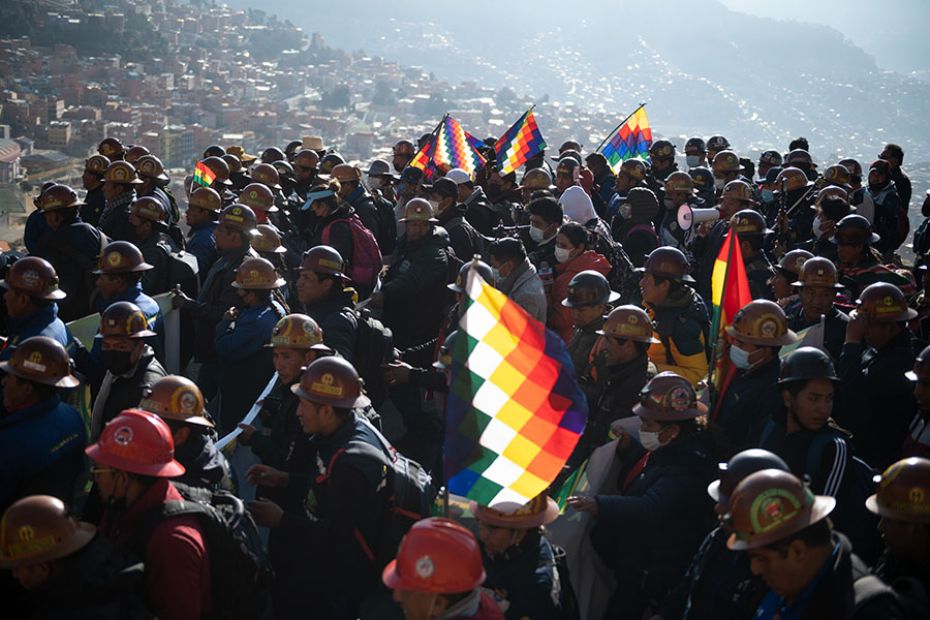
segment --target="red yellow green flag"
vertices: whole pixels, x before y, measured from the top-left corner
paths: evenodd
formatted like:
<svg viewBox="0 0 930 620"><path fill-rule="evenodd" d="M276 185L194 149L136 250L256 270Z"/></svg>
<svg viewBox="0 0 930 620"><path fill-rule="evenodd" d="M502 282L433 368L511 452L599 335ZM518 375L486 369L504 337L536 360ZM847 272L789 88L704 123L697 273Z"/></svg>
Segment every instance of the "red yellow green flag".
<svg viewBox="0 0 930 620"><path fill-rule="evenodd" d="M215 173L207 166L202 162L198 162L196 165L193 176L194 182L203 187L210 187L215 179L216 177Z"/></svg>

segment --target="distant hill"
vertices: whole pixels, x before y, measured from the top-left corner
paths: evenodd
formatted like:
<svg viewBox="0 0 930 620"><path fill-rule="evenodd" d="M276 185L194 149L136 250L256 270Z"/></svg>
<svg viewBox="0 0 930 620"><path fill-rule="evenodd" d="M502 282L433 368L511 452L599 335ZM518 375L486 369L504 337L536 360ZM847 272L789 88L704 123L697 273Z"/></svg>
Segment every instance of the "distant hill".
<svg viewBox="0 0 930 620"><path fill-rule="evenodd" d="M930 97L930 84L915 78L880 70L873 58L831 28L733 13L717 0L668 0L659 4L618 0L595 14L590 4L573 5L551 0L532 2L495 2L476 0L450 8L422 0L388 3L365 0L354 1L350 30L342 5L315 6L310 12L301 0L279 0L273 10L309 32L320 31L332 45L363 50L427 69L452 82L473 79L495 87L511 86L517 93L575 103L620 115L642 101L650 101L649 113L658 132L671 136L726 134L742 151L757 152L767 148L785 149L791 136L808 135L816 159L825 160L848 154L866 161L873 158L884 141L897 141L905 147L910 161L930 161L930 124L926 104ZM253 0L231 0L231 6L249 6Z"/></svg>

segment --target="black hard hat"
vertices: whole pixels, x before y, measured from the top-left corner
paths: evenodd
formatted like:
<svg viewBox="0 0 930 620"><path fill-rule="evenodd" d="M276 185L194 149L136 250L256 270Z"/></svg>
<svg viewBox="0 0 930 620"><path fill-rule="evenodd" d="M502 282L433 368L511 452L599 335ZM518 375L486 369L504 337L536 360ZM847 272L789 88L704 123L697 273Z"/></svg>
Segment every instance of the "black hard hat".
<svg viewBox="0 0 930 620"><path fill-rule="evenodd" d="M447 285L447 288L457 293L466 293L467 277L473 261L467 261L460 269L454 282ZM488 283L493 283L494 279L492 268L482 260L476 260L476 269L479 275Z"/></svg>
<svg viewBox="0 0 930 620"><path fill-rule="evenodd" d="M835 244L854 244L871 245L876 243L880 240L880 236L872 231L872 227L868 219L860 215L851 214L842 218L836 225L834 234L829 240Z"/></svg>
<svg viewBox="0 0 930 620"><path fill-rule="evenodd" d="M727 504L731 494L742 480L753 473L767 469L777 469L783 471L790 471L783 459L770 451L758 448L752 448L740 452L734 455L728 462L719 464L719 479L711 482L707 489L709 496L720 504Z"/></svg>
<svg viewBox="0 0 930 620"><path fill-rule="evenodd" d="M695 150L701 153L706 153L706 146L705 142L702 138L698 137L694 137L688 139L685 144L685 151L687 152L690 150Z"/></svg>
<svg viewBox="0 0 930 620"><path fill-rule="evenodd" d="M569 308L591 306L616 302L621 296L610 289L607 279L599 272L592 270L586 270L576 274L569 283L568 294L566 298L561 301L562 305Z"/></svg>
<svg viewBox="0 0 930 620"><path fill-rule="evenodd" d="M783 385L797 381L805 381L815 379L825 379L835 382L839 382L832 361L826 353L816 347L804 346L797 349L789 354L782 362L778 384Z"/></svg>

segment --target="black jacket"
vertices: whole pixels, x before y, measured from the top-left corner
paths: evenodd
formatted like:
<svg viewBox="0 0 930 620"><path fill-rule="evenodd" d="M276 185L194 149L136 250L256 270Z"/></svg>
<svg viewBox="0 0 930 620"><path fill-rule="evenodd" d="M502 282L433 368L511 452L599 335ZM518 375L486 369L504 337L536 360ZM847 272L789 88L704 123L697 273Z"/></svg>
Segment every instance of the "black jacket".
<svg viewBox="0 0 930 620"><path fill-rule="evenodd" d="M340 290L306 308L306 313L315 320L322 330L324 343L349 362L353 361L357 340L358 318L353 308L349 293Z"/></svg>
<svg viewBox="0 0 930 620"><path fill-rule="evenodd" d="M484 565L487 576L481 587L493 591L495 599L509 603L504 616L507 620L521 620L526 617L535 620L556 620L562 617L557 603L561 591L552 548L548 540L537 529L528 531L521 543L494 557L488 556L482 547Z"/></svg>
<svg viewBox="0 0 930 620"><path fill-rule="evenodd" d="M824 347L835 363L839 360L845 338L847 324L849 320L849 316L832 305L830 311L825 315L824 328ZM818 324L820 320L810 321L805 318L802 305L798 304L788 311L788 328L796 332Z"/></svg>
<svg viewBox="0 0 930 620"><path fill-rule="evenodd" d="M99 421L95 415L91 427L99 433L105 424L114 418L123 410L137 407L155 382L168 374L156 358L151 346L145 344L143 352L132 374L127 377L117 376L110 389L102 410Z"/></svg>
<svg viewBox="0 0 930 620"><path fill-rule="evenodd" d="M900 458L903 444L912 414L916 407L913 394L913 386L904 373L912 369L915 354L910 332L906 329L879 351L860 343L847 343L843 346L837 370L841 379L840 390L844 406L834 412L837 422L852 433L852 442L858 455L875 468L882 470Z"/></svg>
<svg viewBox="0 0 930 620"><path fill-rule="evenodd" d="M465 214L465 218L471 225L474 229L483 235L490 237L494 234L494 228L501 222L501 215L493 206L485 195L482 187L476 187L472 194L464 201Z"/></svg>
<svg viewBox="0 0 930 620"><path fill-rule="evenodd" d="M402 349L424 343L436 337L449 299L449 292L446 286L448 280L450 247L447 236L443 228L434 228L432 234L414 242L408 242L406 236L402 237L398 245L394 260L385 277L382 287L384 298L384 322L393 332L395 346Z"/></svg>
<svg viewBox="0 0 930 620"><path fill-rule="evenodd" d="M90 315L90 299L95 290L94 282L91 273L97 266L97 258L102 252L104 241L99 230L81 220L79 216L57 230L51 230L40 238L36 255L46 259L54 267L59 278L59 286L68 296L59 301L59 317L65 322Z"/></svg>
<svg viewBox="0 0 930 620"><path fill-rule="evenodd" d="M438 222L448 233L451 246L456 256L464 262L472 259L475 254L480 254L482 250L481 238L474 228L465 218L465 206L460 204L449 208L437 215Z"/></svg>
<svg viewBox="0 0 930 620"><path fill-rule="evenodd" d="M777 381L779 377L780 361L776 353L773 358L758 368L748 371L738 370L728 388L723 395L715 421L716 425L723 431L729 454L734 454L742 450L756 445L766 423L782 406L782 399Z"/></svg>
<svg viewBox="0 0 930 620"><path fill-rule="evenodd" d="M215 432L211 429L191 426L191 432L186 442L176 447L175 452L175 457L185 468L185 473L180 477L172 480L191 486L205 488L212 491L221 489L232 490L232 482L230 472L230 467L223 453L216 449L214 444Z"/></svg>

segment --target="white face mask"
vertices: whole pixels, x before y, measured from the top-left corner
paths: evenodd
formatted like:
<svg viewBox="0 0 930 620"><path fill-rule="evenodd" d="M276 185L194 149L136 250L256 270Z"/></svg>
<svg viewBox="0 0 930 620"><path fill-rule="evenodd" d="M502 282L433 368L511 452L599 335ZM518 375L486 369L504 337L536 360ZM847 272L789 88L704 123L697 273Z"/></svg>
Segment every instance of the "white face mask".
<svg viewBox="0 0 930 620"><path fill-rule="evenodd" d="M698 155L687 155L686 158L687 166L690 168L698 167L701 163L701 157Z"/></svg>
<svg viewBox="0 0 930 620"><path fill-rule="evenodd" d="M530 238L537 243L542 241L545 237L545 232L544 230L531 225L529 231Z"/></svg>
<svg viewBox="0 0 930 620"><path fill-rule="evenodd" d="M624 219L630 219L632 214L632 207L628 204L624 204L619 207L619 215Z"/></svg>
<svg viewBox="0 0 930 620"><path fill-rule="evenodd" d="M565 263L570 259L571 255L571 250L563 248L556 247L554 250L554 255L556 259L559 263Z"/></svg>
<svg viewBox="0 0 930 620"><path fill-rule="evenodd" d="M735 366L740 369L745 370L750 368L749 353L740 348L734 343L730 348L730 359Z"/></svg>
<svg viewBox="0 0 930 620"><path fill-rule="evenodd" d="M815 237L820 240L824 233L821 229L821 225L823 224L823 219L818 215L817 217L816 215L812 224L812 231Z"/></svg>
<svg viewBox="0 0 930 620"><path fill-rule="evenodd" d="M659 438L660 432L646 431L640 429L638 433L639 437L640 443L645 450L652 452L660 448L663 444Z"/></svg>
<svg viewBox="0 0 930 620"><path fill-rule="evenodd" d="M725 187L726 183L727 182L723 179L715 177L714 180L714 185L715 189L720 190L721 190Z"/></svg>

